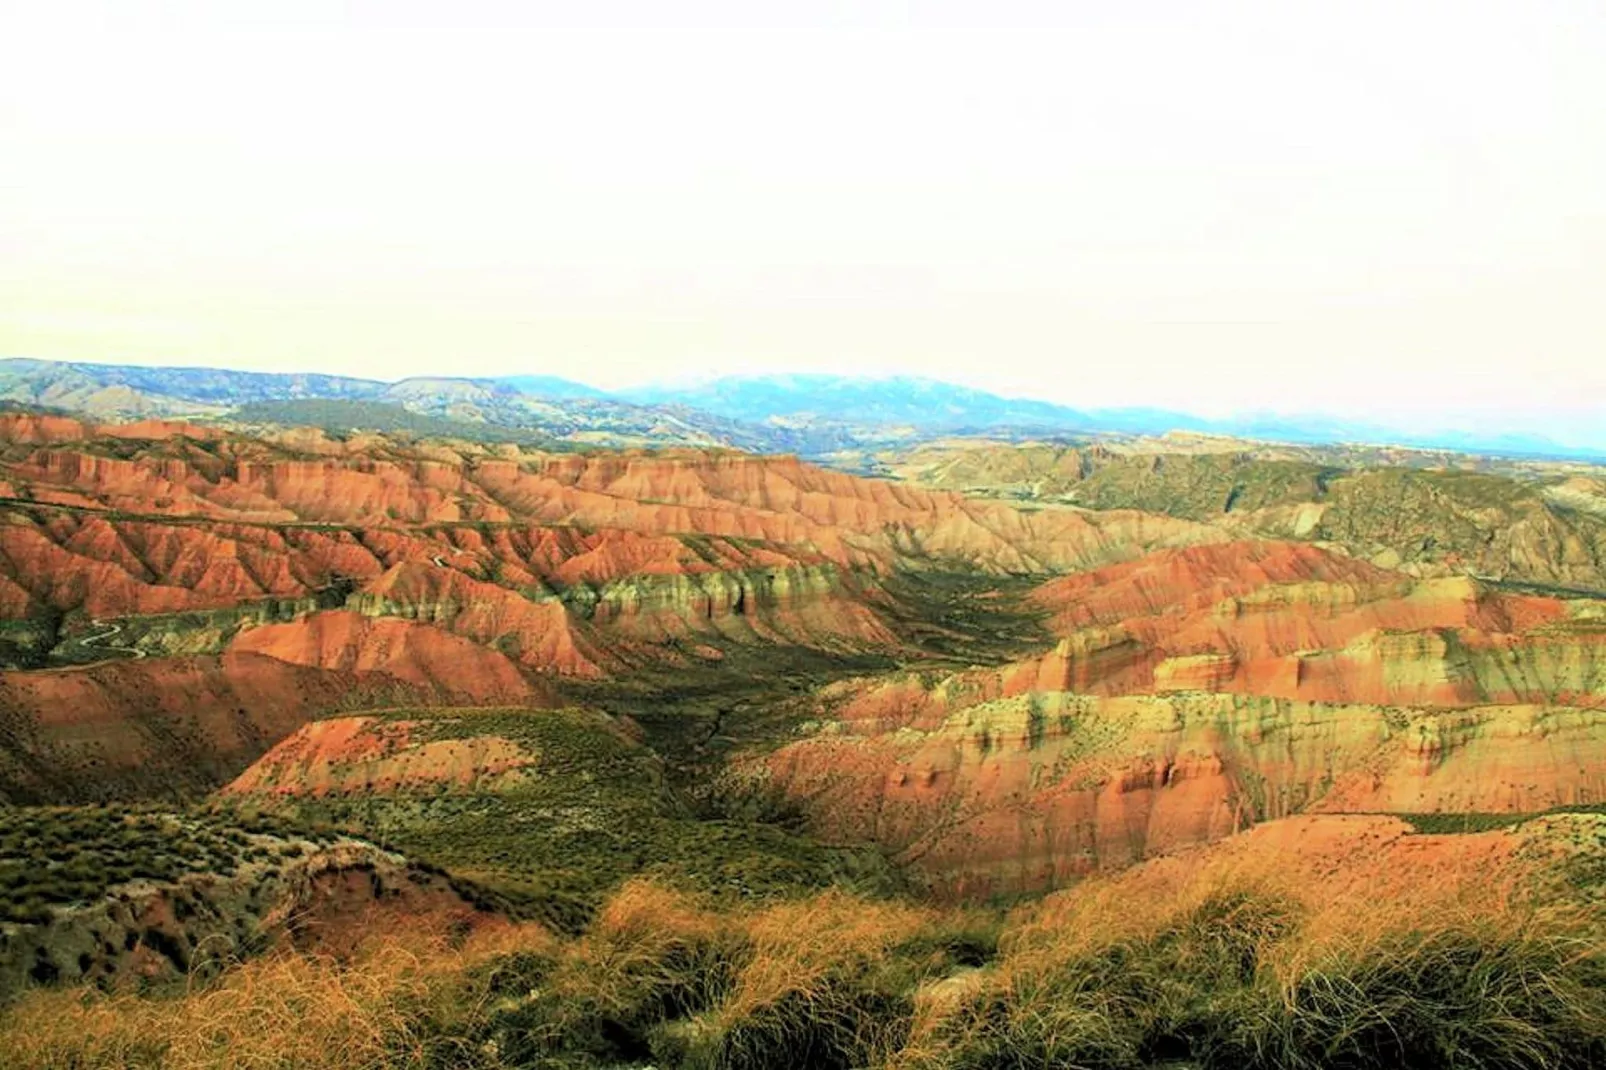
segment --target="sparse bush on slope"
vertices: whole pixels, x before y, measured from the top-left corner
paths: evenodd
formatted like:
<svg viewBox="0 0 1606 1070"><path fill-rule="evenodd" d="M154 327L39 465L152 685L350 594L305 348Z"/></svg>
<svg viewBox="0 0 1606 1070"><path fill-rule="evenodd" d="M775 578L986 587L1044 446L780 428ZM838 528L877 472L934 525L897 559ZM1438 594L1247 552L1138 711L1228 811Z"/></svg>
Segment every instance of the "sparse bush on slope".
<svg viewBox="0 0 1606 1070"><path fill-rule="evenodd" d="M152 807L0 807L0 923L35 924L50 918L50 907L96 901L111 887L135 879L170 881L187 874L231 874L243 863L259 859L270 843L276 851L288 846L263 835L306 835L263 816L244 822L196 811L176 813Z"/></svg>

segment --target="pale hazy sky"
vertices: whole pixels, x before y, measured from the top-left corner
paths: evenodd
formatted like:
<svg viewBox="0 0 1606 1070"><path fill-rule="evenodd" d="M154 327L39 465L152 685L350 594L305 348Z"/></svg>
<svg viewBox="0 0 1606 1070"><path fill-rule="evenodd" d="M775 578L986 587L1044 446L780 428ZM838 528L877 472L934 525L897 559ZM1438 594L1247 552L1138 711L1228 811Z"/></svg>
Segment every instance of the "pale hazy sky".
<svg viewBox="0 0 1606 1070"><path fill-rule="evenodd" d="M1085 406L1149 404L1216 414L1247 409L1332 412L1436 423L1488 417L1572 439L1606 416L1606 4L1586 2L1060 3L1049 26L1020 4L813 4L809 21L780 5L681 3L668 27L657 4L0 2L0 355L327 371L357 375L553 373L609 386L689 375L772 370L923 374Z"/></svg>

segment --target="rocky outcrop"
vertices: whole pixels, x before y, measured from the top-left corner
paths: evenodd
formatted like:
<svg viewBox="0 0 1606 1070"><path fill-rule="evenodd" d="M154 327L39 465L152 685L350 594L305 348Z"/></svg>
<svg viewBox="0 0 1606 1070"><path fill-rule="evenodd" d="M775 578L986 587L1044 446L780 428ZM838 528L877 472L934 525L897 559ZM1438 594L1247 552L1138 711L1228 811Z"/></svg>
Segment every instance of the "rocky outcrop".
<svg viewBox="0 0 1606 1070"><path fill-rule="evenodd" d="M769 642L828 649L892 651L901 643L877 611L888 600L873 583L867 585L832 565L795 565L791 567L639 577L615 581L570 602L584 606L595 629L658 643L693 638L716 638L742 643Z"/></svg>

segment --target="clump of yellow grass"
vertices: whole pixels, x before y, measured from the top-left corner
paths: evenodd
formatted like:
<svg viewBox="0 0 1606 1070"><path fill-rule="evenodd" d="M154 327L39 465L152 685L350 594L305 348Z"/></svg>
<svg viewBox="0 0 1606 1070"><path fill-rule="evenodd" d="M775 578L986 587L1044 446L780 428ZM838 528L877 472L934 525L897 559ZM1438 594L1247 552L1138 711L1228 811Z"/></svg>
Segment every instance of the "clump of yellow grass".
<svg viewBox="0 0 1606 1070"><path fill-rule="evenodd" d="M1250 838L1230 847L1189 852L1109 878L1094 880L1017 912L1005 929L999 961L961 990L932 985L918 997L908 1042L886 1062L892 1067L951 1069L1002 1065L1142 1066L1174 1060L1243 1068L1446 1066L1520 1068L1606 1066L1606 928L1597 909L1548 897L1499 836L1388 839L1385 819L1345 831L1357 834L1338 860L1323 850L1263 850Z"/></svg>
<svg viewBox="0 0 1606 1070"><path fill-rule="evenodd" d="M769 906L737 920L744 949L725 994L702 1014L660 1036L656 1051L684 1066L735 1069L781 1065L862 1066L902 1043L913 1008L913 995L923 979L952 970L956 946L991 943L987 922L970 916L904 903L868 900L838 891L830 891L806 900Z"/></svg>
<svg viewBox="0 0 1606 1070"><path fill-rule="evenodd" d="M539 925L489 925L456 940L442 927L422 923L392 929L363 943L350 958L283 950L237 965L212 982L179 994L157 996L78 989L42 990L31 993L7 1014L0 1028L0 1047L11 1070L78 1070L155 1067L171 1070L210 1068L297 1068L341 1070L426 1065L429 1039L419 1031L431 1000L442 995L441 982L458 977L475 965L520 952L548 952L556 941ZM473 1016L473 1007L456 1006L449 1012L459 1019Z"/></svg>

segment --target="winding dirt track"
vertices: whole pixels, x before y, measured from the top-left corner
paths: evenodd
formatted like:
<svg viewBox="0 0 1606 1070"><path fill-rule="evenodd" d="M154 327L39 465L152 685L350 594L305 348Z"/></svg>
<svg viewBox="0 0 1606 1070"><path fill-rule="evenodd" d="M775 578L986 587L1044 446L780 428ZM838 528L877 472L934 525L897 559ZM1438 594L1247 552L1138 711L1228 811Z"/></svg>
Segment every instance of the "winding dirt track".
<svg viewBox="0 0 1606 1070"><path fill-rule="evenodd" d="M115 623L108 626L106 631L93 635L81 637L77 641L80 647L88 649L95 649L93 644L109 638L123 631L123 625ZM114 651L131 655L134 659L141 659L147 656L147 651L132 647L107 645L98 649ZM91 623L100 624L99 620Z"/></svg>

